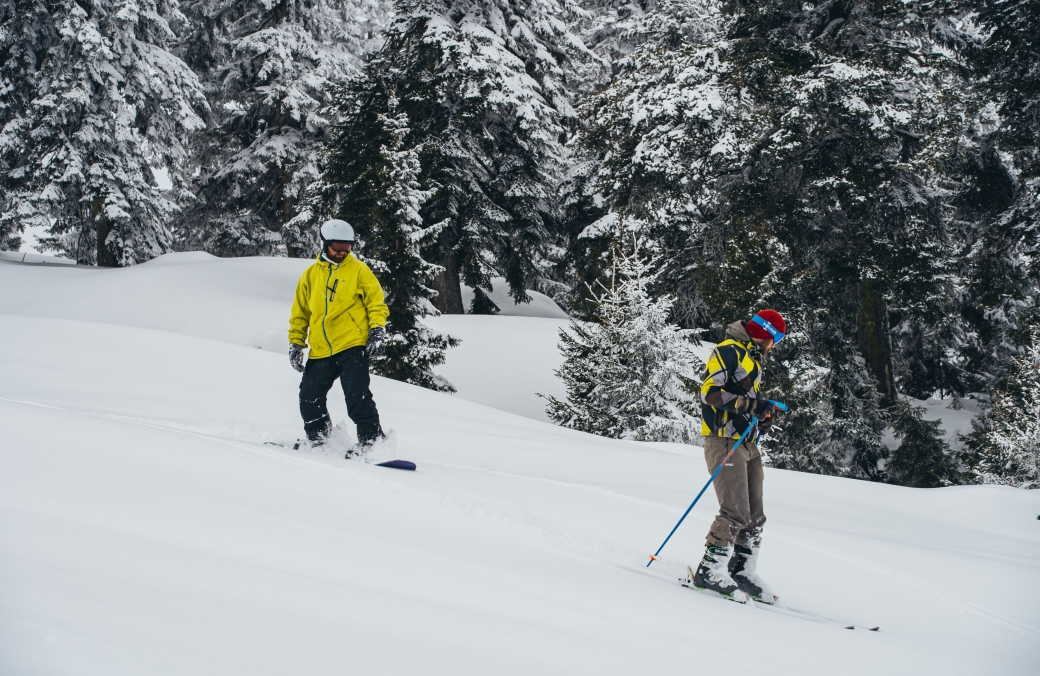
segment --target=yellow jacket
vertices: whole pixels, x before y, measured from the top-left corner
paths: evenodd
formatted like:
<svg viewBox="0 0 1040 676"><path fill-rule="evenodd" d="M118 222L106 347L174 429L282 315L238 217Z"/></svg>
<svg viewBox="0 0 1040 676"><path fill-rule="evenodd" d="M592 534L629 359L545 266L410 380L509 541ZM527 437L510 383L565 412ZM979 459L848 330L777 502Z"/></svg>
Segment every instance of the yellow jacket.
<svg viewBox="0 0 1040 676"><path fill-rule="evenodd" d="M738 439L749 423L749 419L736 411L742 398L757 399L760 395L763 366L760 352L746 332L742 322L735 322L727 327L728 338L717 345L712 351L706 364L706 375L701 388L702 414L702 435L707 436L717 436Z"/></svg>
<svg viewBox="0 0 1040 676"><path fill-rule="evenodd" d="M290 321L289 342L310 348L309 355L311 359L328 357L350 348L367 344L369 328L373 326L385 326L389 311L384 301L384 293L376 277L365 263L358 260L351 253L338 265L319 255L314 263L302 275L297 286Z"/></svg>

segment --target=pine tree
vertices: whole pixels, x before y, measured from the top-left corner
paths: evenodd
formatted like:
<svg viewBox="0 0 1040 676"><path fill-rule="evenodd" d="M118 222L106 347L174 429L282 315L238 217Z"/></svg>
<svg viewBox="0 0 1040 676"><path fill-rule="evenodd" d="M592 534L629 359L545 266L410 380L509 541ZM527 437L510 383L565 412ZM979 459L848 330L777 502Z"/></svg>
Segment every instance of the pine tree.
<svg viewBox="0 0 1040 676"><path fill-rule="evenodd" d="M966 439L968 466L976 483L1007 485L1023 488L1040 488L1040 330L1032 329L1031 341L1025 353L1012 359L1003 387L994 396L992 407L972 421L973 431Z"/></svg>
<svg viewBox="0 0 1040 676"><path fill-rule="evenodd" d="M411 120L407 146L421 148L421 184L436 191L420 211L425 224L443 223L436 244L426 249L428 259L445 269L436 279L437 305L444 312L462 313L460 281L489 292L491 275L504 276L516 301L529 301L526 288L538 288L551 269L560 211L557 187L562 171L566 128L574 118L566 82L566 68L582 60L595 58L559 21L566 9L554 0L499 0L491 2L432 0L402 0L395 5L396 19L387 31L385 44L366 66L364 76L340 102L340 112L358 105L373 115L386 114L390 92L395 92L402 112ZM366 139L340 135L334 152L356 157L359 170L374 157L361 150L370 146Z"/></svg>
<svg viewBox="0 0 1040 676"><path fill-rule="evenodd" d="M599 324L586 324L573 319L568 329L560 330L560 348L566 359L556 374L564 381L568 393L565 401L548 395L547 413L554 422L563 426L613 438L691 443L700 438L700 419L699 378L704 367L690 348L696 332L679 328L669 322L673 299L667 296L651 299L649 288L661 273L652 271L655 261L645 262L636 243L630 256L616 251L615 271L611 286L595 297Z"/></svg>
<svg viewBox="0 0 1040 676"><path fill-rule="evenodd" d="M328 89L343 85L358 72L363 54L378 46L380 31L389 23L388 3L377 0L236 0L229 3L199 0L188 3L188 14L196 31L182 47L186 59L203 76L213 112L206 135L197 145L194 159L201 169L196 182L199 198L180 224L178 247L204 250L226 256L287 254L307 258L316 252L317 237L313 223L303 230L288 225L296 215L305 188L320 175L320 152L333 120L325 108L330 101Z"/></svg>
<svg viewBox="0 0 1040 676"><path fill-rule="evenodd" d="M958 351L965 341L955 321L940 319L958 313L962 238L955 216L960 190L951 170L974 111L967 92L965 56L973 27L957 4L770 1L717 3L710 0L667 0L645 15L636 49L621 62L613 84L581 108L587 127L582 142L600 156L599 185L611 213L605 218L636 217L647 223L646 235L669 262L663 291L677 295L677 315L684 324L714 330L765 305L777 308L805 333L801 347L787 342L773 358L804 380L792 383L788 395L806 405L782 434L791 456L779 461L877 479L885 477L877 464L886 458L879 439L900 385L954 381L965 369Z"/></svg>
<svg viewBox="0 0 1040 676"><path fill-rule="evenodd" d="M901 442L899 447L891 452L885 470L891 482L906 486L928 488L952 485L959 482L959 474L948 444L942 438L941 421L923 421L923 408L913 406L906 400L895 403L891 411L892 427L896 436Z"/></svg>
<svg viewBox="0 0 1040 676"><path fill-rule="evenodd" d="M708 314L691 273L698 267L683 253L687 248L702 249L701 233L717 200L709 185L717 176L735 168L728 155L711 150L741 137L753 143L740 91L726 83L725 36L733 21L714 0L666 0L631 24L625 39L634 50L614 63L616 73L609 87L584 102L580 109L584 125L578 143L598 160L593 180L606 213L601 220L573 234L572 252L576 269L610 271L603 258L618 218L639 226L648 246L661 246L668 269L669 292L676 295L677 313L685 326L697 325Z"/></svg>
<svg viewBox="0 0 1040 676"><path fill-rule="evenodd" d="M169 51L185 22L175 0L97 0L86 5L70 1L51 3L4 3L0 12L4 59L2 66L0 158L2 199L0 241L9 248L24 227L47 228L45 246L85 264L122 267L171 251L172 239L167 225L190 195L185 189L189 138L202 127L207 102L195 73ZM173 189L164 191L158 186L152 169L167 171Z"/></svg>
<svg viewBox="0 0 1040 676"><path fill-rule="evenodd" d="M820 316L806 313L786 317L790 333L771 355L767 370L771 389L777 393L774 397L790 405L789 411L779 416L765 444L769 451L769 464L777 468L845 476L876 481L885 477L881 467L888 456L881 439L888 421L874 382L866 371L864 361L855 354L855 348L845 338L819 326ZM825 340L827 350L822 350L812 340Z"/></svg>
<svg viewBox="0 0 1040 676"><path fill-rule="evenodd" d="M968 260L969 266L962 314L971 331L965 349L967 371L975 376L974 389L990 392L1001 382L1010 357L1019 354L1030 339L1028 325L1036 321L1040 291L1040 269L1037 264L1037 253L1040 248L1040 153L1036 141L1040 133L1040 6L1034 0L983 0L977 4L980 33L986 36L985 43L976 51L974 63L979 83L975 90L990 103L979 117L980 150L965 159L971 174L970 189L964 204L979 225L972 229Z"/></svg>
<svg viewBox="0 0 1040 676"><path fill-rule="evenodd" d="M451 336L434 332L421 321L423 317L440 315L431 302L436 292L429 286L440 269L421 258L421 247L435 239L442 225L424 227L419 211L434 191L421 189L418 181L421 173L419 149L403 147L410 130L407 116L398 110L398 101L392 94L388 102L388 115L377 115L376 122L381 128L380 164L373 168L370 175L358 182L376 198L372 201L364 200L367 211L353 211L359 196L356 190L350 193L356 201L344 201L342 211L355 219L365 234L362 246L363 257L380 278L386 290L390 314L388 322L388 341L385 354L374 362L374 372L387 377L443 392L455 392L454 388L446 379L433 373L433 367L443 363L445 349L459 345L459 341ZM356 130L347 119L340 132L349 135ZM330 161L334 171L345 159L333 155ZM354 114L364 116L360 110Z"/></svg>

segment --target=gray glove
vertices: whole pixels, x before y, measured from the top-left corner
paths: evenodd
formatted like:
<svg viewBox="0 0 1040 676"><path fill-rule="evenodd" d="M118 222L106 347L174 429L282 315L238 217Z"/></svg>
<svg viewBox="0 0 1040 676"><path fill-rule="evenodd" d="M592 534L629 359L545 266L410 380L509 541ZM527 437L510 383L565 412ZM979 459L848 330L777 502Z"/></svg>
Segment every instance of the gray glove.
<svg viewBox="0 0 1040 676"><path fill-rule="evenodd" d="M297 344L290 344L289 359L292 366L295 370L302 373L304 370L304 347Z"/></svg>
<svg viewBox="0 0 1040 676"><path fill-rule="evenodd" d="M370 328L366 350L366 354L370 357L377 357L382 355L385 349L386 343L386 331L384 327L380 326Z"/></svg>

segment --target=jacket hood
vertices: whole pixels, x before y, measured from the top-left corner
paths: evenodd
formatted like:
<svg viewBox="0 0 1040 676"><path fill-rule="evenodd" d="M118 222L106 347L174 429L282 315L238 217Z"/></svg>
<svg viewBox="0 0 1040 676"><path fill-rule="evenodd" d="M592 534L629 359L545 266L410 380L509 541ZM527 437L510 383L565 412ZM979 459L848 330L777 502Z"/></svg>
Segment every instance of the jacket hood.
<svg viewBox="0 0 1040 676"><path fill-rule="evenodd" d="M744 323L738 320L732 323L726 327L727 335L732 338L746 343L751 342L751 338L747 333L744 327Z"/></svg>

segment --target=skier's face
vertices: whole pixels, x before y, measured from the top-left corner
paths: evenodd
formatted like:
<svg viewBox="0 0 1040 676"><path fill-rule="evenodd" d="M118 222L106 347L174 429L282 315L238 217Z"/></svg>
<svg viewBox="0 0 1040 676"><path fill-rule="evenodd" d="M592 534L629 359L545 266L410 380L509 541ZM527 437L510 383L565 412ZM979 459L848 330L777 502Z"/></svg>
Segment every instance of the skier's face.
<svg viewBox="0 0 1040 676"><path fill-rule="evenodd" d="M338 264L349 254L352 248L352 243L346 242L330 242L327 247L326 254L328 258Z"/></svg>
<svg viewBox="0 0 1040 676"><path fill-rule="evenodd" d="M772 338L762 339L752 338L753 342L759 347L763 354L767 354L775 345Z"/></svg>

